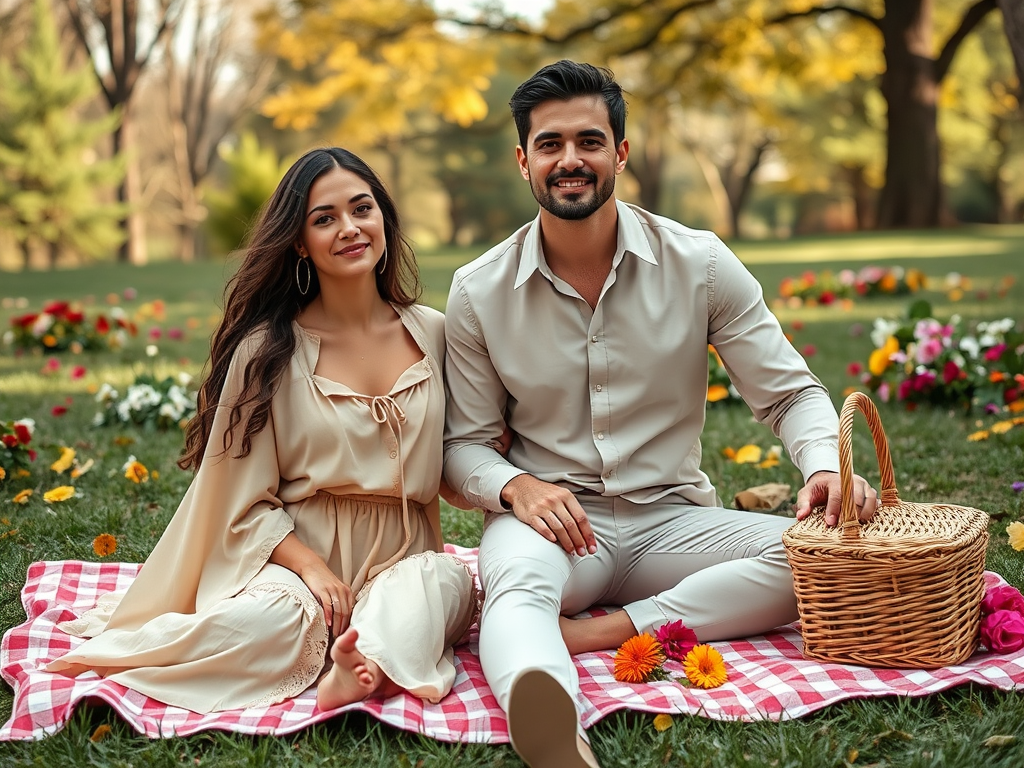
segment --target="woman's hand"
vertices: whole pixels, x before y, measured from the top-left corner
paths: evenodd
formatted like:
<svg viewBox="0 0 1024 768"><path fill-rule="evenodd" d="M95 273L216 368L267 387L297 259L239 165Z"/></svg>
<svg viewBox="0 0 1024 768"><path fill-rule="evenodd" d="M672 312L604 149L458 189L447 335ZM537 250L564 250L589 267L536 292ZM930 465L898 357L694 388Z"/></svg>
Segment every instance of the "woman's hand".
<svg viewBox="0 0 1024 768"><path fill-rule="evenodd" d="M310 562L298 574L323 609L326 621L334 636L338 636L348 628L354 606L354 598L350 588L339 579L334 574L320 558L316 558L316 562Z"/></svg>
<svg viewBox="0 0 1024 768"><path fill-rule="evenodd" d="M269 558L270 562L286 568L298 575L323 609L327 625L336 637L348 627L354 606L354 597L349 587L336 576L322 559L291 532L276 547Z"/></svg>

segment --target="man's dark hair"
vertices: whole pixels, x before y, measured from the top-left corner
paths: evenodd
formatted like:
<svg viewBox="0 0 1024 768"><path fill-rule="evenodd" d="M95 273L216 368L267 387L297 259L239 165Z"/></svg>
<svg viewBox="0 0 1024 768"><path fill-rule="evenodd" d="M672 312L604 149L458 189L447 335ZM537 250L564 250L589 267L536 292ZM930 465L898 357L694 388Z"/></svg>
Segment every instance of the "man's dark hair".
<svg viewBox="0 0 1024 768"><path fill-rule="evenodd" d="M615 147L619 146L625 137L626 106L621 87L610 70L568 60L562 60L542 68L517 88L509 102L518 133L520 145L526 150L530 128L532 110L541 103L552 100L567 100L581 96L598 95L602 97L608 109Z"/></svg>

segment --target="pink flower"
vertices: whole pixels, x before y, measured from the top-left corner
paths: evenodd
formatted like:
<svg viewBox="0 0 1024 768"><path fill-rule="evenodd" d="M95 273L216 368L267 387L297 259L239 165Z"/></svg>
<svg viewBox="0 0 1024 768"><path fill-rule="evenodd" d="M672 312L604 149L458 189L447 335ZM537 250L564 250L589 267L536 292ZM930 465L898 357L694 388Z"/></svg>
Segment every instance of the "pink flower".
<svg viewBox="0 0 1024 768"><path fill-rule="evenodd" d="M1015 611L1024 617L1024 596L1012 586L1005 585L988 589L982 602L981 609L983 615L991 614L997 611Z"/></svg>
<svg viewBox="0 0 1024 768"><path fill-rule="evenodd" d="M1015 652L1024 647L1024 617L1015 611L1005 610L999 610L982 618L980 633L981 641L991 652L1002 654Z"/></svg>
<svg viewBox="0 0 1024 768"><path fill-rule="evenodd" d="M890 401L891 393L890 386L888 382L883 382L879 385L878 392L879 396L882 401L886 403Z"/></svg>
<svg viewBox="0 0 1024 768"><path fill-rule="evenodd" d="M854 361L848 365L847 370L848 375L852 376L856 376L860 374L863 370L862 365L858 362Z"/></svg>
<svg viewBox="0 0 1024 768"><path fill-rule="evenodd" d="M154 341L160 339L162 335L162 330L158 327L154 327L149 330L148 335L149 339Z"/></svg>
<svg viewBox="0 0 1024 768"><path fill-rule="evenodd" d="M61 367L60 361L54 357L50 357L46 361L42 370L43 374L48 374L56 372Z"/></svg>
<svg viewBox="0 0 1024 768"><path fill-rule="evenodd" d="M167 334L169 339L176 340L181 340L183 337L183 331L179 328L173 327L168 330Z"/></svg>
<svg viewBox="0 0 1024 768"><path fill-rule="evenodd" d="M655 637L662 647L663 652L667 658L682 662L688 654L699 642L695 633L684 626L682 620L677 620L662 625L656 632Z"/></svg>
<svg viewBox="0 0 1024 768"><path fill-rule="evenodd" d="M984 357L986 361L995 361L999 359L1007 348L1006 343L1001 343L991 348L984 353Z"/></svg>
<svg viewBox="0 0 1024 768"><path fill-rule="evenodd" d="M128 287L124 289L123 294L122 294L125 300L130 301L134 300L137 296L137 292L134 288Z"/></svg>
<svg viewBox="0 0 1024 768"><path fill-rule="evenodd" d="M817 351L816 346L812 344L808 344L803 347L802 351L803 357L811 357L815 355Z"/></svg>
<svg viewBox="0 0 1024 768"><path fill-rule="evenodd" d="M942 353L943 349L943 345L940 339L932 337L920 342L917 347L915 357L918 363L926 365L932 363L938 355Z"/></svg>
<svg viewBox="0 0 1024 768"><path fill-rule="evenodd" d="M78 366L74 366L70 372L70 379L75 380L82 378L86 373L86 367L79 365Z"/></svg>

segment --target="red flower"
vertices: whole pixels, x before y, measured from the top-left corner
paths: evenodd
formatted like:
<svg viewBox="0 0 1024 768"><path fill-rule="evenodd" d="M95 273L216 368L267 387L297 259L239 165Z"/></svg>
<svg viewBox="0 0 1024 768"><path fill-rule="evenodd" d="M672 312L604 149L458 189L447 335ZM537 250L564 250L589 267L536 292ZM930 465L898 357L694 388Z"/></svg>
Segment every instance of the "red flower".
<svg viewBox="0 0 1024 768"><path fill-rule="evenodd" d="M794 331L799 331L803 330L804 326L804 322L798 319L792 322L792 327Z"/></svg>
<svg viewBox="0 0 1024 768"><path fill-rule="evenodd" d="M854 361L849 364L847 368L848 375L853 376L857 376L861 373L863 369L862 365L858 362Z"/></svg>
<svg viewBox="0 0 1024 768"><path fill-rule="evenodd" d="M38 317L38 314L27 314L22 316L11 318L11 324L24 328L28 328L32 326Z"/></svg>
<svg viewBox="0 0 1024 768"><path fill-rule="evenodd" d="M74 324L82 322L84 319L84 313L79 311L67 311L65 314L65 319L69 322Z"/></svg>
<svg viewBox="0 0 1024 768"><path fill-rule="evenodd" d="M7 448L12 448L16 447L19 443L19 439L16 435L8 434L4 434L0 439Z"/></svg>
<svg viewBox="0 0 1024 768"><path fill-rule="evenodd" d="M954 361L947 361L943 370L943 380L946 385L948 385L959 378L961 372L959 367Z"/></svg>
<svg viewBox="0 0 1024 768"><path fill-rule="evenodd" d="M836 297L833 291L823 291L819 298L819 303L825 305L830 305L834 302Z"/></svg>
<svg viewBox="0 0 1024 768"><path fill-rule="evenodd" d="M688 654L699 642L695 633L684 625L680 619L663 625L656 631L656 640L661 644L663 652L667 658L682 662Z"/></svg>
<svg viewBox="0 0 1024 768"><path fill-rule="evenodd" d="M55 405L51 410L52 416L57 417L64 415L68 411L67 407L60 405Z"/></svg>
<svg viewBox="0 0 1024 768"><path fill-rule="evenodd" d="M37 457L37 453L34 449L29 449L28 453L30 461L35 461Z"/></svg>
<svg viewBox="0 0 1024 768"><path fill-rule="evenodd" d="M802 351L803 357L811 357L815 355L817 351L815 346L812 344L808 344L803 347Z"/></svg>
<svg viewBox="0 0 1024 768"><path fill-rule="evenodd" d="M56 316L62 316L67 310L69 306L69 303L65 301L55 301L44 305L42 312L44 313Z"/></svg>
<svg viewBox="0 0 1024 768"><path fill-rule="evenodd" d="M1020 391L1015 387L1011 387L1004 391L1003 395L1004 401L1007 405L1015 401L1020 395Z"/></svg>
<svg viewBox="0 0 1024 768"><path fill-rule="evenodd" d="M72 368L70 372L70 379L75 380L82 378L86 373L86 367L79 365Z"/></svg>
<svg viewBox="0 0 1024 768"><path fill-rule="evenodd" d="M14 427L17 438L22 444L28 444L31 440L31 433L28 427L24 424L15 424Z"/></svg>
<svg viewBox="0 0 1024 768"><path fill-rule="evenodd" d="M105 316L101 315L97 318L95 325L96 330L99 334L104 335L108 333L110 329L110 325L108 321Z"/></svg>
<svg viewBox="0 0 1024 768"><path fill-rule="evenodd" d="M1024 616L1015 611L1005 610L998 610L983 618L981 624L981 642L992 652L1001 654L1012 653L1024 647Z"/></svg>

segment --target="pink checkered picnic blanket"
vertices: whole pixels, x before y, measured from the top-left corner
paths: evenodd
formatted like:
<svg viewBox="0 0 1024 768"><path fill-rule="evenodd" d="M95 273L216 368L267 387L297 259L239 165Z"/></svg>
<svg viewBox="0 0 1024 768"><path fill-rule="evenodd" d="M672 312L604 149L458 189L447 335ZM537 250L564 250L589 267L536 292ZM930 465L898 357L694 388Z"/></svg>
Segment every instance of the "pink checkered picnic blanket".
<svg viewBox="0 0 1024 768"><path fill-rule="evenodd" d="M183 736L210 729L268 735L290 733L348 711L363 711L392 726L446 741L501 743L509 741L505 718L481 672L474 629L467 644L456 648L457 678L451 694L435 706L408 695L357 703L332 711L318 711L313 690L275 706L202 715L160 703L90 672L73 680L41 671L41 666L82 641L58 631L56 624L83 613L105 592L125 589L139 572L139 564L56 561L33 563L21 596L28 620L5 633L0 649L0 674L16 691L11 719L0 730L0 740L35 739L60 731L80 701L93 696L109 704L138 731L150 737ZM1024 651L1011 655L977 653L963 665L933 671L872 669L803 660L798 627L790 625L767 635L740 641L714 643L728 665L729 682L708 692L667 682L635 685L614 681L612 652L592 653L576 657L582 691L588 703L583 722L589 726L612 712L626 708L654 713L697 714L716 719L745 720L796 718L846 698L900 695L921 697L968 681L1004 689L1024 689ZM476 551L447 545L446 549L476 567ZM669 661L668 672L682 676L680 665ZM985 573L989 585L1003 582L995 573Z"/></svg>

